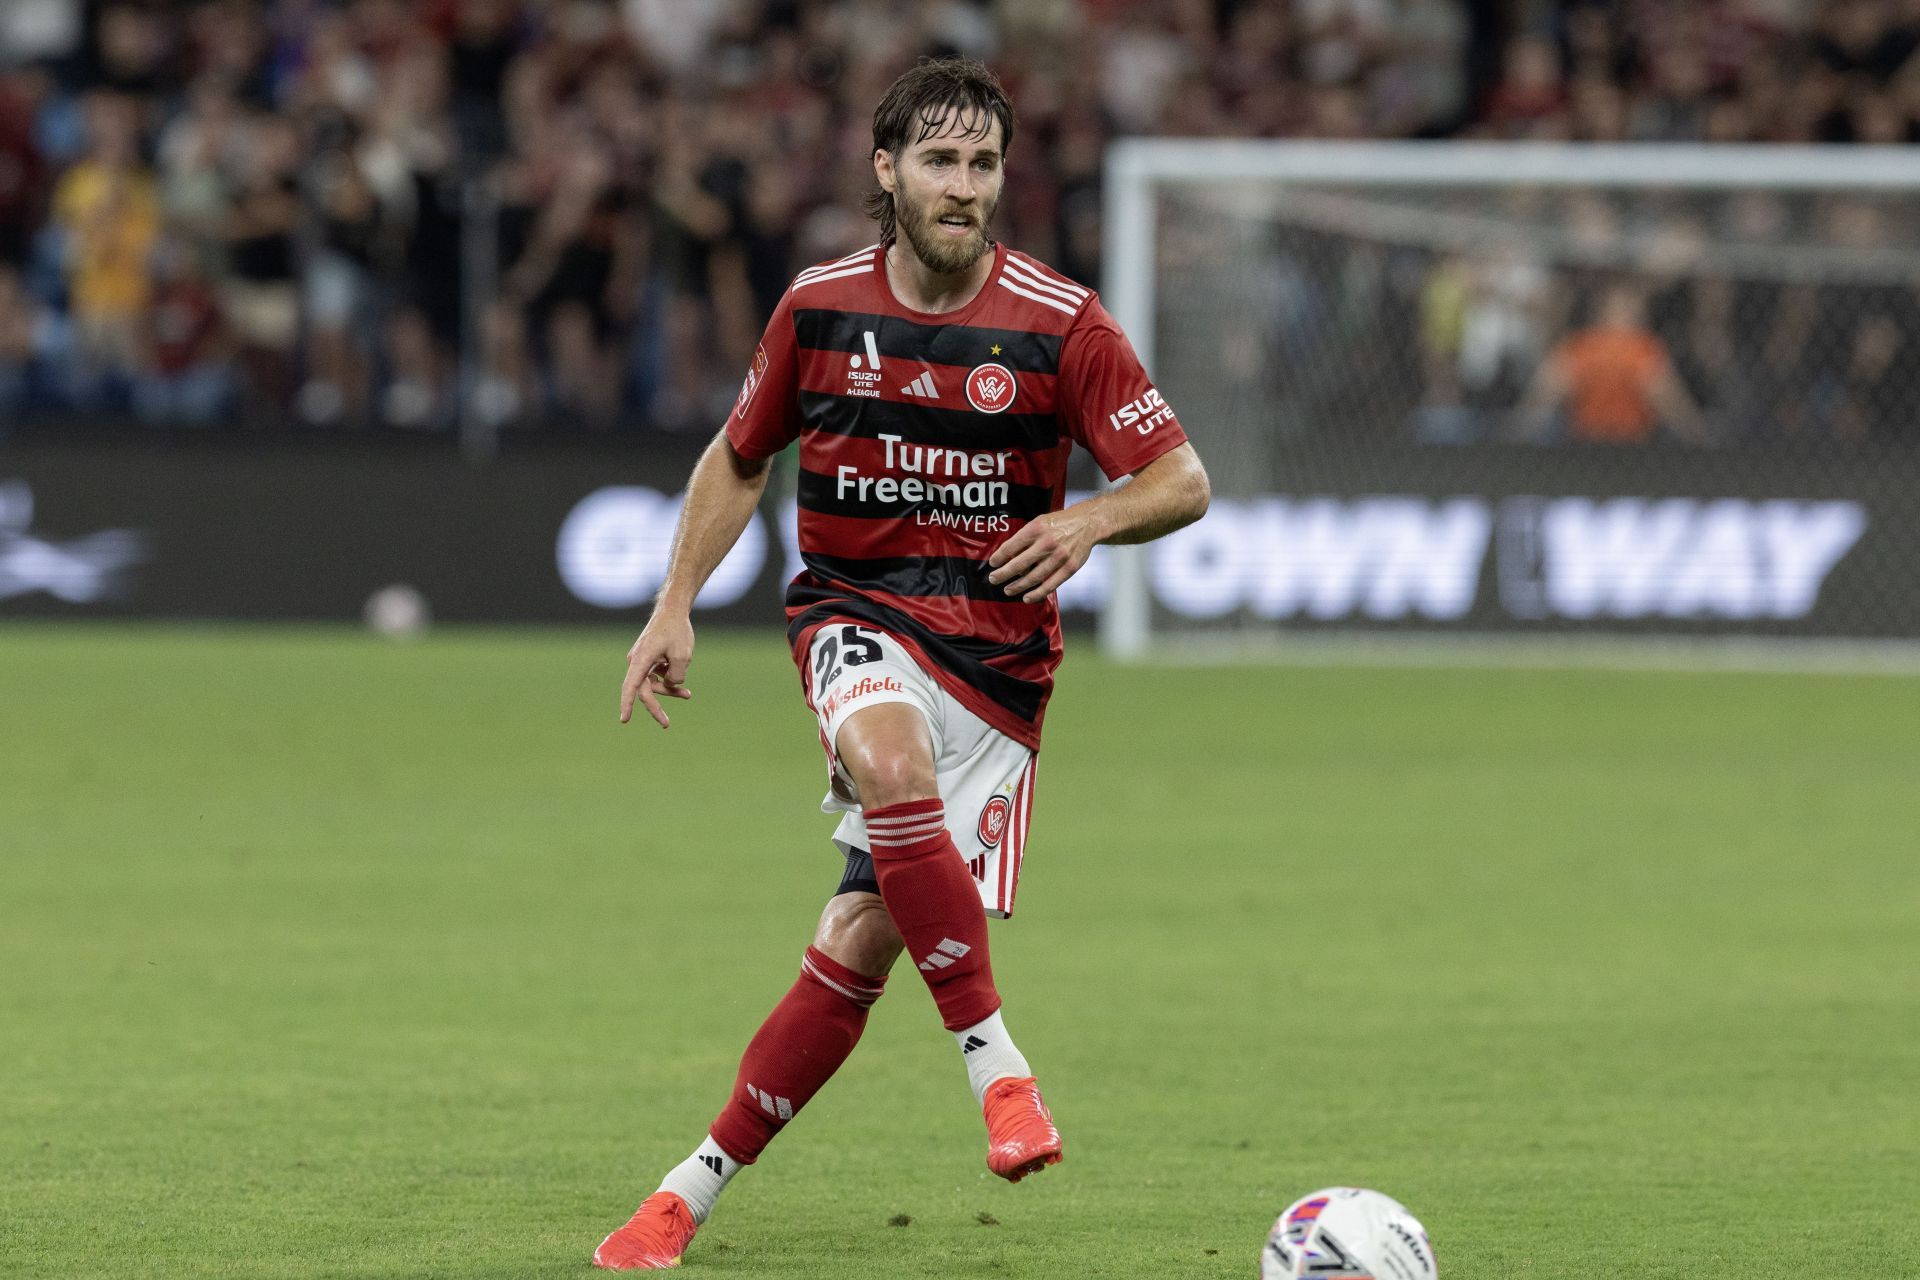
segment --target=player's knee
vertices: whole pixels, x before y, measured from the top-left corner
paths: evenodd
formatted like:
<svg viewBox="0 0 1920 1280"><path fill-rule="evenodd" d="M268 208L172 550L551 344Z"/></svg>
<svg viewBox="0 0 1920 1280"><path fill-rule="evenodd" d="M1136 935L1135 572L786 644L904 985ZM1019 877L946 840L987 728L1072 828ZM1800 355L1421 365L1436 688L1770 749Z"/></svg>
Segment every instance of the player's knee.
<svg viewBox="0 0 1920 1280"><path fill-rule="evenodd" d="M905 757L896 755L890 756L876 753L867 757L851 769L864 808L879 808L938 796L937 780L933 770Z"/></svg>
<svg viewBox="0 0 1920 1280"><path fill-rule="evenodd" d="M839 731L837 748L840 761L857 786L863 807L872 808L938 797L938 786L926 723L917 709L901 704L885 704L855 713Z"/></svg>
<svg viewBox="0 0 1920 1280"><path fill-rule="evenodd" d="M857 892L840 894L830 900L821 917L813 945L831 958L857 973L876 978L886 976L904 946L901 937L878 895Z"/></svg>

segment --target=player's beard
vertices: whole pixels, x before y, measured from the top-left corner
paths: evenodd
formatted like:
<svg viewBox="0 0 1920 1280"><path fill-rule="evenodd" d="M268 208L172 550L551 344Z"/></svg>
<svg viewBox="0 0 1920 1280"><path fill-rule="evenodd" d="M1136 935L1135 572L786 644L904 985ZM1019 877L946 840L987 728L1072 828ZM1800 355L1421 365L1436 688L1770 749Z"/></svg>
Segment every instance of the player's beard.
<svg viewBox="0 0 1920 1280"><path fill-rule="evenodd" d="M896 224L912 250L925 266L938 274L955 274L967 271L988 251L991 243L985 232L997 205L977 201L968 207L933 210L915 201L900 187L894 193ZM954 241L938 229L939 216L959 214L972 219L975 224L964 237Z"/></svg>

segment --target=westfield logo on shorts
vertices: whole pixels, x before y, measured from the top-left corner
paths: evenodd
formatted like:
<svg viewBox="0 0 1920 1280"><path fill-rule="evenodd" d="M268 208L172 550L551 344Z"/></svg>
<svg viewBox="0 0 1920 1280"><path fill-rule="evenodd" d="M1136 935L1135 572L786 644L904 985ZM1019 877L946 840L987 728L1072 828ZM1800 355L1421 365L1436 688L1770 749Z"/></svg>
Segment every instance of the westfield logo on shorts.
<svg viewBox="0 0 1920 1280"><path fill-rule="evenodd" d="M832 718L843 705L883 692L901 692L904 688L897 679L890 677L883 678L863 677L844 688L834 690L821 706L821 714L828 719Z"/></svg>

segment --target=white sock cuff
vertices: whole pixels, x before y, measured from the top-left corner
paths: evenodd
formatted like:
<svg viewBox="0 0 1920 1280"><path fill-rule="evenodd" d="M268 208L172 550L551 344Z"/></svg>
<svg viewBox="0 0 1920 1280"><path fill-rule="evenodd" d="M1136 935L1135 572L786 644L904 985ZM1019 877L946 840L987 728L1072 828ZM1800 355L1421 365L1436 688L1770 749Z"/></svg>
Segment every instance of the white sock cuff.
<svg viewBox="0 0 1920 1280"><path fill-rule="evenodd" d="M709 1135L695 1152L679 1165L670 1170L660 1185L659 1190L672 1191L685 1201L697 1225L705 1222L720 1194L733 1177L743 1166L728 1155Z"/></svg>
<svg viewBox="0 0 1920 1280"><path fill-rule="evenodd" d="M993 1014L972 1026L953 1032L967 1068L969 1081L977 1100L983 1103L986 1090L997 1079L1026 1077L1032 1074L1027 1061L1014 1044L1004 1025L1000 1011L996 1010Z"/></svg>

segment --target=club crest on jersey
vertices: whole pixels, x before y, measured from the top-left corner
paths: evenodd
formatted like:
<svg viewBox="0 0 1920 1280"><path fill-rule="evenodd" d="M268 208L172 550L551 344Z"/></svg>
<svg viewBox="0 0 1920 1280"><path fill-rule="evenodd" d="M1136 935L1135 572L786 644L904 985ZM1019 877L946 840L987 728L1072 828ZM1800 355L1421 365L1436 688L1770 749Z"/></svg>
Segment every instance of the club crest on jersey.
<svg viewBox="0 0 1920 1280"><path fill-rule="evenodd" d="M1015 398L1017 387L1013 373L1000 363L990 362L975 367L968 375L965 386L968 400L976 410L987 413L1001 413L1010 407Z"/></svg>
<svg viewBox="0 0 1920 1280"><path fill-rule="evenodd" d="M763 346L757 348L751 367L745 377L736 405L736 412L744 413L750 404L754 394L768 367L769 361Z"/></svg>
<svg viewBox="0 0 1920 1280"><path fill-rule="evenodd" d="M1010 812L1010 803L1006 795L995 795L989 799L979 815L977 833L980 843L990 848L998 846L1005 834Z"/></svg>

